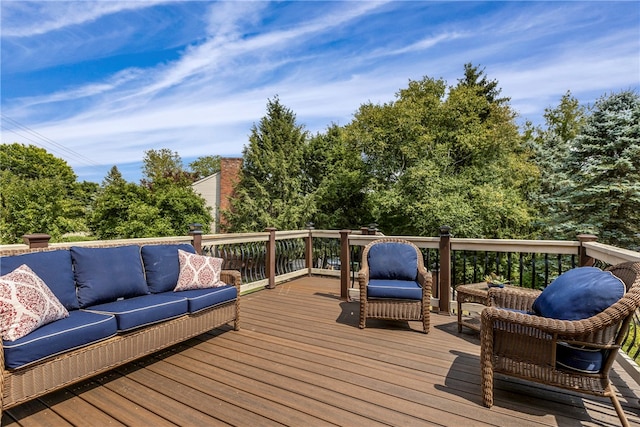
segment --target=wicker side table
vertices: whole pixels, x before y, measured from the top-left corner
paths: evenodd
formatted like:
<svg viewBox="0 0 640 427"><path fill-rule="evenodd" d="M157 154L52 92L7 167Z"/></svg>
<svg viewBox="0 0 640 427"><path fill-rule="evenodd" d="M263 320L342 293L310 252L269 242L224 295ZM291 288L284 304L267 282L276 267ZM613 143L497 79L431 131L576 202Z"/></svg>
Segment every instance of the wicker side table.
<svg viewBox="0 0 640 427"><path fill-rule="evenodd" d="M478 331L480 330L480 322L478 318L474 318L472 317L465 319L462 314L462 303L475 303L484 305L488 305L488 286L486 282L481 282L464 285L460 285L456 287L457 298L457 316L458 332L462 332L462 327L465 326L473 330Z"/></svg>

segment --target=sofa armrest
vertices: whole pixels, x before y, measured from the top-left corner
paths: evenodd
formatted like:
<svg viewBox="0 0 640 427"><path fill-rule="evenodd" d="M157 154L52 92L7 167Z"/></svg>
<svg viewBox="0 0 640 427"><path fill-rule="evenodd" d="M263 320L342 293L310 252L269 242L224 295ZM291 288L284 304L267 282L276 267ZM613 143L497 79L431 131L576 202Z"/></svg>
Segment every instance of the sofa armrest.
<svg viewBox="0 0 640 427"><path fill-rule="evenodd" d="M238 296L240 293L240 288L242 280L241 279L241 273L236 270L222 270L220 274L220 280L227 284L234 286L238 289Z"/></svg>

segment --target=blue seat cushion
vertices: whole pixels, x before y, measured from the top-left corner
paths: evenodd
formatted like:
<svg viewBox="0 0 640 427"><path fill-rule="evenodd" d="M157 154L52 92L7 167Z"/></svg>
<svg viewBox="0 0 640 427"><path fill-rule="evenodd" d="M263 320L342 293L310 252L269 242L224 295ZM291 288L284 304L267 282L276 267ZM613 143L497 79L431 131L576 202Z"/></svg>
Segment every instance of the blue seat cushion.
<svg viewBox="0 0 640 427"><path fill-rule="evenodd" d="M171 291L166 294L168 294L182 297L187 299L188 305L188 312L193 313L226 302L235 300L237 297L237 287L228 285L219 287L187 290L175 292Z"/></svg>
<svg viewBox="0 0 640 427"><path fill-rule="evenodd" d="M417 254L415 248L406 244L397 242L376 243L369 248L367 261L369 269L369 279L383 279L413 281L417 280Z"/></svg>
<svg viewBox="0 0 640 427"><path fill-rule="evenodd" d="M559 343L556 347L556 361L558 368L572 370L587 373L597 373L601 370L604 357L604 354L602 350L594 349L589 349L582 347L572 346L566 343Z"/></svg>
<svg viewBox="0 0 640 427"><path fill-rule="evenodd" d="M172 291L175 287L178 280L180 269L178 254L178 249L195 254L195 250L191 244L162 244L160 245L146 245L142 247L141 251L148 288L151 293L158 293Z"/></svg>
<svg viewBox="0 0 640 427"><path fill-rule="evenodd" d="M161 294L151 294L97 305L86 308L85 310L105 314L110 314L116 317L118 331L123 332L177 317L187 313L188 305L186 298L173 295Z"/></svg>
<svg viewBox="0 0 640 427"><path fill-rule="evenodd" d="M15 369L73 349L82 347L114 336L117 332L117 324L114 316L74 310L69 312L69 316L43 326L33 331L24 337L12 342L3 341L5 361L6 369Z"/></svg>
<svg viewBox="0 0 640 427"><path fill-rule="evenodd" d="M422 288L416 281L404 280L387 280L371 279L367 287L367 298L374 298L401 299L422 300Z"/></svg>
<svg viewBox="0 0 640 427"><path fill-rule="evenodd" d="M6 275L17 268L21 265L25 264L41 278L62 304L69 311L78 309L79 305L76 295L76 289L73 272L71 255L69 250L55 250L41 252L3 257L0 260L0 276Z"/></svg>
<svg viewBox="0 0 640 427"><path fill-rule="evenodd" d="M564 320L579 320L588 318L596 315L615 303L624 295L626 289L624 283L618 278L609 272L593 267L578 267L570 270L562 274L546 287L535 301L532 308L535 313L543 317Z"/></svg>
<svg viewBox="0 0 640 427"><path fill-rule="evenodd" d="M74 247L70 248L75 274L78 301L81 308L114 301L120 298L129 298L149 293L144 274L139 245L134 245L105 248L94 248Z"/></svg>

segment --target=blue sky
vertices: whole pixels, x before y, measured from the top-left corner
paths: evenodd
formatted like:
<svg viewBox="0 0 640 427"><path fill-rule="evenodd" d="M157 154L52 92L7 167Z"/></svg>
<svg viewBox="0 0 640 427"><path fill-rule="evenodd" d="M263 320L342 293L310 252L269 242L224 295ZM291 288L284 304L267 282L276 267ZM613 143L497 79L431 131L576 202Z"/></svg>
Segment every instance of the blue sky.
<svg viewBox="0 0 640 427"><path fill-rule="evenodd" d="M346 125L362 103L389 103L408 82L426 76L445 79L452 86L462 77L464 63L483 66L488 77L497 81L519 115L518 122L541 123L544 108L556 106L567 89L585 105L604 95L640 86L640 2L506 2L350 1L344 2L294 1L290 2L132 1L48 1L0 0L2 143L17 142L41 146L73 167L79 179L100 182L112 166L116 164L126 179L137 182L141 176L141 163L145 150L167 148L180 154L185 165L203 155L240 156L253 126L265 115L267 100L276 96L297 115L297 121L313 133L322 132L332 123Z"/></svg>

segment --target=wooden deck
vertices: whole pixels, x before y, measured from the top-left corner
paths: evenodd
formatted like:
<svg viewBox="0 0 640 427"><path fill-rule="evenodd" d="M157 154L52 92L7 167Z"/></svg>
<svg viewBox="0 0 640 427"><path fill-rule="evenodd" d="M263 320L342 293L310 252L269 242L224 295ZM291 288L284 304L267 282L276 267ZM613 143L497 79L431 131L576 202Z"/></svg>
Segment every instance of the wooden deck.
<svg viewBox="0 0 640 427"><path fill-rule="evenodd" d="M284 425L293 426L372 426L379 425L412 426L438 425L455 426L617 426L619 422L609 400L577 395L512 380L498 379L494 407L488 410L481 405L479 381L479 337L471 331L458 334L454 316L433 314L431 333L423 334L419 323L370 322L365 330L358 329L358 303L339 300L339 280L313 277L301 279L241 297L241 331L217 330L166 351L98 377L6 411L1 425L12 426L120 426L214 426L223 425L256 426ZM640 427L640 388L616 365L613 375L630 422Z"/></svg>

